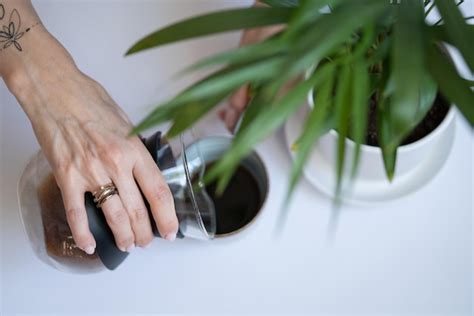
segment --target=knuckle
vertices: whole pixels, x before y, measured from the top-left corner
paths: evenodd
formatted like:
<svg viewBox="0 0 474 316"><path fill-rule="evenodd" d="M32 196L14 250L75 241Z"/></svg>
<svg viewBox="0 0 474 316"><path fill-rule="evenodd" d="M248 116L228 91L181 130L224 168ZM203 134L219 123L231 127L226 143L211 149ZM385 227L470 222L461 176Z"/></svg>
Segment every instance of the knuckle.
<svg viewBox="0 0 474 316"><path fill-rule="evenodd" d="M109 214L109 219L112 225L119 226L121 225L128 224L129 218L127 213L122 209L117 209L119 210L110 211Z"/></svg>
<svg viewBox="0 0 474 316"><path fill-rule="evenodd" d="M167 185L160 185L155 191L155 196L159 204L160 203L172 203L173 201L173 197L169 188Z"/></svg>
<svg viewBox="0 0 474 316"><path fill-rule="evenodd" d="M99 158L94 150L86 150L81 157L82 158L81 161L84 167L88 167L92 165L98 165L99 160L100 162Z"/></svg>
<svg viewBox="0 0 474 316"><path fill-rule="evenodd" d="M68 208L66 211L66 217L70 225L73 226L82 221L85 219L85 215L83 211L81 209L75 208Z"/></svg>
<svg viewBox="0 0 474 316"><path fill-rule="evenodd" d="M124 154L122 149L120 145L116 143L111 143L105 148L100 151L100 156L103 161L107 164L114 167L119 167L121 166L124 159Z"/></svg>
<svg viewBox="0 0 474 316"><path fill-rule="evenodd" d="M68 174L70 174L74 164L73 163L70 158L65 157L61 157L54 162L54 169L55 169L57 173L65 175Z"/></svg>
<svg viewBox="0 0 474 316"><path fill-rule="evenodd" d="M132 209L130 212L129 210L130 216L133 222L140 222L147 221L148 219L148 211L144 207L140 207L138 208L132 208Z"/></svg>

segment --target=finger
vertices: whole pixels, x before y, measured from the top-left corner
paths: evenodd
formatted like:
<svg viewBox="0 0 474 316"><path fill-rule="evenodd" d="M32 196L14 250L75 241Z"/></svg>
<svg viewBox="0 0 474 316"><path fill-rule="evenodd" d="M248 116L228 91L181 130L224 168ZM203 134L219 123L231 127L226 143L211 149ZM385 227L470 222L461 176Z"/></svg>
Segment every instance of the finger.
<svg viewBox="0 0 474 316"><path fill-rule="evenodd" d="M118 195L115 194L103 203L101 207L104 213L107 222L113 233L117 247L122 251L131 252L135 246L134 241L135 243L134 237L129 218L129 216L122 203Z"/></svg>
<svg viewBox="0 0 474 316"><path fill-rule="evenodd" d="M134 169L134 175L141 189L150 205L158 230L161 236L167 240L171 241L175 239L178 229L178 220L177 220L173 197L169 188L152 158L148 153L144 153L141 161L137 163Z"/></svg>
<svg viewBox="0 0 474 316"><path fill-rule="evenodd" d="M95 239L89 229L87 214L85 208L84 194L85 190L78 188L70 183L65 183L60 187L65 208L66 216L75 244L86 253L90 255L94 253L96 245Z"/></svg>
<svg viewBox="0 0 474 316"><path fill-rule="evenodd" d="M248 85L242 87L235 93L230 97L229 102L230 106L235 109L238 113L240 113L245 109L247 105L249 100L248 95Z"/></svg>
<svg viewBox="0 0 474 316"><path fill-rule="evenodd" d="M128 214L134 235L135 243L138 246L144 247L150 244L153 238L153 235L147 209L146 208L140 192L134 180L132 172L129 176L121 176L114 180L115 183L120 194L120 198Z"/></svg>
<svg viewBox="0 0 474 316"><path fill-rule="evenodd" d="M224 122L229 131L233 132L236 124L238 122L240 115L240 113L235 110L236 109L230 108L228 109L227 109Z"/></svg>

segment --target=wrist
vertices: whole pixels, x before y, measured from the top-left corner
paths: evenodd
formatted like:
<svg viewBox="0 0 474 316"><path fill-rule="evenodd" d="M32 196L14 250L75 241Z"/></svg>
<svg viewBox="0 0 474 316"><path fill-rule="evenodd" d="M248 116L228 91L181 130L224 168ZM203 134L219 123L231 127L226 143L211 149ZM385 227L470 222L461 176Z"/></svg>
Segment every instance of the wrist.
<svg viewBox="0 0 474 316"><path fill-rule="evenodd" d="M28 34L28 39L22 42L23 51L19 52L15 50L4 50L2 58L4 58L9 62L3 62L0 69L0 73L9 89L15 96L29 117L31 118L34 112L40 108L47 105L41 100L44 96L42 92L48 87L54 87L55 83L60 83L66 77L80 73L70 55L52 35L47 32L45 28L41 26Z"/></svg>

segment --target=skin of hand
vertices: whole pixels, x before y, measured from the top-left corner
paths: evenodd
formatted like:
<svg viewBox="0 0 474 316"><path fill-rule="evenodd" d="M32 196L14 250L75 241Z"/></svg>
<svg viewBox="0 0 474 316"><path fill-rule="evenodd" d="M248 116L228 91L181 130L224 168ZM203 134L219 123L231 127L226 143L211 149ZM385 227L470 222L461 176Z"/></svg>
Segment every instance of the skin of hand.
<svg viewBox="0 0 474 316"><path fill-rule="evenodd" d="M229 131L233 132L239 119L246 107L249 101L249 92L248 85L245 85L238 90L230 97L228 102L218 113L219 117L225 124ZM281 25L272 26L254 29L250 29L243 32L239 46L251 45L262 41L280 31L285 27ZM267 6L266 5L257 1L254 6L261 7Z"/></svg>
<svg viewBox="0 0 474 316"><path fill-rule="evenodd" d="M139 190L139 187L150 205L161 236L170 241L175 239L178 227L172 194L150 154L137 136L128 136L132 126L126 115L99 84L81 72L65 48L40 24L18 39L21 52L13 44L0 52L0 73L10 91L14 94L29 118L39 143L52 168L56 180L61 190L68 222L76 245L90 255L94 252L96 243L89 229L85 208L84 193L94 191L100 186L113 181L119 193L106 201L102 206L107 222L113 232L117 246L123 251L130 251L136 246L146 246L151 242L153 235L147 210ZM15 7L22 19L22 25L32 25L39 20L30 2L22 0L0 0L7 13Z"/></svg>

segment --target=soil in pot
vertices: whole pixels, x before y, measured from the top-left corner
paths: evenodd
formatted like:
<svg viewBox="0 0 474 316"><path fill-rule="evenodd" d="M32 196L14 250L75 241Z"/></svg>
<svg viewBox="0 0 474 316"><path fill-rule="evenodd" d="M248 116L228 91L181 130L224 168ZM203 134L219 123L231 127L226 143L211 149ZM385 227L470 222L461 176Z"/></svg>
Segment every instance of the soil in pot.
<svg viewBox="0 0 474 316"><path fill-rule="evenodd" d="M429 134L439 126L446 116L450 107L447 101L439 94L438 94L433 105L425 117L405 139L401 144L404 145L418 141ZM369 117L367 134L366 139L366 144L372 146L379 146L377 126L377 116L376 109L377 103L375 98L371 98L369 106Z"/></svg>

